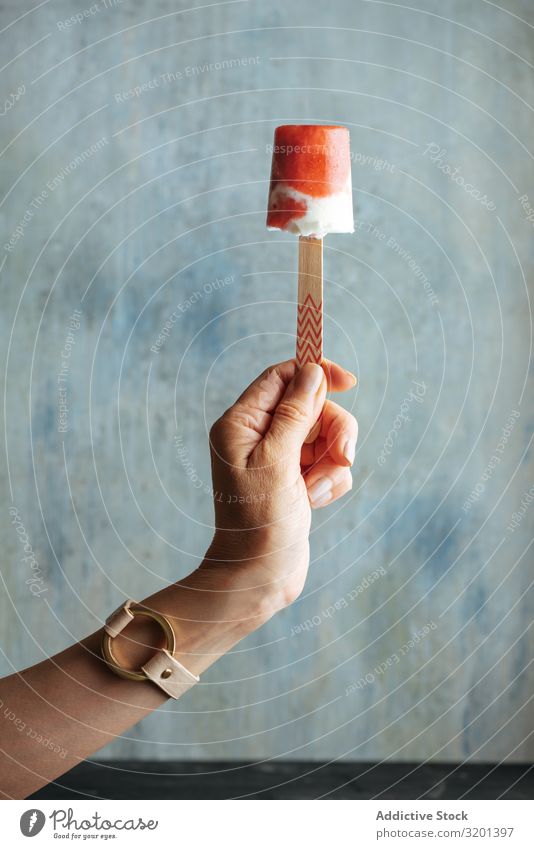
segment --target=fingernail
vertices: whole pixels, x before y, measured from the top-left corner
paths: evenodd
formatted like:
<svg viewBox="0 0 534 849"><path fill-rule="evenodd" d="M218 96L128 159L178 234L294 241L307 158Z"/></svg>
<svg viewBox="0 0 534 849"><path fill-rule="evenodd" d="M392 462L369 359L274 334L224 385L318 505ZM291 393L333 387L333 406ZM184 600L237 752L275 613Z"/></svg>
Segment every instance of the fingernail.
<svg viewBox="0 0 534 849"><path fill-rule="evenodd" d="M345 443L343 450L343 456L352 467L353 462L354 464L356 445L355 440L349 438Z"/></svg>
<svg viewBox="0 0 534 849"><path fill-rule="evenodd" d="M316 394L320 387L324 378L324 374L323 369L319 365L308 363L298 372L295 381L295 385L298 389L303 391L308 394Z"/></svg>
<svg viewBox="0 0 534 849"><path fill-rule="evenodd" d="M313 507L321 507L328 503L332 497L332 480L327 477L323 477L318 480L309 488L308 493L309 500Z"/></svg>
<svg viewBox="0 0 534 849"><path fill-rule="evenodd" d="M356 385L357 381L357 377L351 372L350 371L345 369L344 372L345 370L346 375L350 377L353 382L353 385Z"/></svg>
<svg viewBox="0 0 534 849"><path fill-rule="evenodd" d="M314 509L318 509L323 507L327 505L331 501L332 497L332 492L330 491L324 496L316 501L314 501L312 505Z"/></svg>

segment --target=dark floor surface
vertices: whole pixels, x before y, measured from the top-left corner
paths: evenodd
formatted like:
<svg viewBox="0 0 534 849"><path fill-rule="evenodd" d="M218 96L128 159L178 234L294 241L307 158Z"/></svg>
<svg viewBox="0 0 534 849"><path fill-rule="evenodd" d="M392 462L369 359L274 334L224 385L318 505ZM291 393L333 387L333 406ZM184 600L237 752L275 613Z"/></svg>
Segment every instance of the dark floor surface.
<svg viewBox="0 0 534 849"><path fill-rule="evenodd" d="M227 799L240 797L263 799L315 799L323 796L329 799L460 799L534 799L534 765L492 765L418 764L341 762L334 763L269 761L259 764L232 762L167 762L117 761L108 763L84 762L34 795L31 799Z"/></svg>

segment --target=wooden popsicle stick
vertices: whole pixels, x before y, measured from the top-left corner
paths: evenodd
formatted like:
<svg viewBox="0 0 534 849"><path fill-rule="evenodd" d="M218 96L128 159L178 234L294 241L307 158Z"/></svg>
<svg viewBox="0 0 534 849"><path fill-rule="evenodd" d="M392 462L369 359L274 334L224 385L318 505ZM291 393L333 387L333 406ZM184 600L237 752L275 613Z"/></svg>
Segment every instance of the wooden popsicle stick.
<svg viewBox="0 0 534 849"><path fill-rule="evenodd" d="M299 241L298 287L297 328L296 359L299 368L308 363L321 364L323 357L323 240L319 238L300 236Z"/></svg>

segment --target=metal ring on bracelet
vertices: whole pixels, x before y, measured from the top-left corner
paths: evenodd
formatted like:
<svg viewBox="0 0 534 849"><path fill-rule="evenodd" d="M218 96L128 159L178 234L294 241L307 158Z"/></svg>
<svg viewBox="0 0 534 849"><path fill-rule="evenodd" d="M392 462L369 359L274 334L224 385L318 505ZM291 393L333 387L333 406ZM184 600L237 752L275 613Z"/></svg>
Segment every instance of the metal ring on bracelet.
<svg viewBox="0 0 534 849"><path fill-rule="evenodd" d="M129 670L122 667L114 655L112 644L117 635L113 636L104 631L102 639L102 653L105 661L113 670L119 676L130 680L141 681L148 680L148 676L142 669L136 670ZM163 648L173 655L176 647L176 639L174 631L169 620L163 615L153 611L138 604L129 604L128 611L132 619L137 615L148 617L157 623L161 628L166 638L166 644ZM170 678L171 672L169 668L168 672ZM165 677L165 673L162 673L162 677Z"/></svg>

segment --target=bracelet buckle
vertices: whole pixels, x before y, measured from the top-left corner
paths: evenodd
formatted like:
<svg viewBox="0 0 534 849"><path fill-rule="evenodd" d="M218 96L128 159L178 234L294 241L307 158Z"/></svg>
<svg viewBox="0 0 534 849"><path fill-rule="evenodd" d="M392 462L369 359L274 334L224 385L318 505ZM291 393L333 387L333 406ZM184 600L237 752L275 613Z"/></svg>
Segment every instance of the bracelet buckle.
<svg viewBox="0 0 534 849"><path fill-rule="evenodd" d="M169 696L177 699L200 679L184 667L174 656L176 645L176 637L171 623L167 617L148 608L130 599L107 618L102 639L102 656L107 665L114 673L123 678L136 681L149 681L155 684ZM113 651L113 641L137 615L146 616L159 624L166 638L166 647L157 650L153 657L137 670L126 669L120 665Z"/></svg>
<svg viewBox="0 0 534 849"><path fill-rule="evenodd" d="M164 616L130 600L129 600L108 617L105 624L102 642L102 651L104 659L117 675L130 680L141 681L149 678L143 669L135 670L129 670L121 667L113 652L112 642L137 615L148 617L159 624L166 638L166 644L164 649L173 655L176 647L176 640L174 631L169 620ZM173 670L169 670L169 674L163 677L169 677Z"/></svg>

